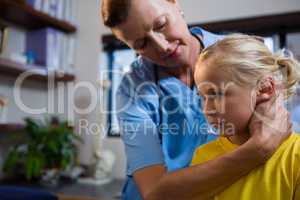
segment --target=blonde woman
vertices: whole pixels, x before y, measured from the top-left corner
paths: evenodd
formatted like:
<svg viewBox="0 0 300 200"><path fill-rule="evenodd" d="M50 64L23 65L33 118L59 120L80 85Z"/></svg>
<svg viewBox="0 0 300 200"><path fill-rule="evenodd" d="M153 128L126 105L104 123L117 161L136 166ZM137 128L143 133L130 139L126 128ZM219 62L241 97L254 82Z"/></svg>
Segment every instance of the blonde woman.
<svg viewBox="0 0 300 200"><path fill-rule="evenodd" d="M249 122L253 116L258 114L254 111L255 106L262 102L279 98L287 98L293 93L295 84L299 81L299 64L290 56L286 56L282 54L274 54L264 45L263 41L258 38L245 35L232 35L205 49L201 54L196 65L195 78L199 93L204 97L203 109L207 119L219 132L221 136L214 141L200 147L196 150L192 161L192 165L196 165L216 158L232 151L249 140L251 131L249 127ZM216 195L211 199L226 200L238 199L245 200L259 199L286 200L300 199L300 136L296 134L292 134L277 150L273 156L263 165L253 170L246 176L240 179L222 192ZM267 122L268 117L257 116ZM274 105L268 109L275 109L278 105Z"/></svg>

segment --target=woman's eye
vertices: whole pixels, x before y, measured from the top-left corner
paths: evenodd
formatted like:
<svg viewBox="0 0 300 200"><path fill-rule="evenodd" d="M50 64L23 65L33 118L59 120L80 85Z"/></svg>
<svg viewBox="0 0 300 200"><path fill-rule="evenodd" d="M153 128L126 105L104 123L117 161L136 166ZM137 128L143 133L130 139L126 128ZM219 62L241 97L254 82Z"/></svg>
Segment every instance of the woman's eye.
<svg viewBox="0 0 300 200"><path fill-rule="evenodd" d="M159 24L156 28L156 30L161 30L165 27L165 23L161 24Z"/></svg>
<svg viewBox="0 0 300 200"><path fill-rule="evenodd" d="M155 28L155 30L162 30L165 26L167 24L167 20L166 17L163 17L157 24Z"/></svg>

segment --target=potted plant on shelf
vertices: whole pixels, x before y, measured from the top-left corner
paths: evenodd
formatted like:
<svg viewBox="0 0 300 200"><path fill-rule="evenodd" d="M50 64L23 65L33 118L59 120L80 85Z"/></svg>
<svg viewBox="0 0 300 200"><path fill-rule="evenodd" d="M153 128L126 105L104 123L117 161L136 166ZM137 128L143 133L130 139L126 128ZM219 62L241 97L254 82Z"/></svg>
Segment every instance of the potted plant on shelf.
<svg viewBox="0 0 300 200"><path fill-rule="evenodd" d="M64 121L60 121L58 117L52 117L50 118L46 118L42 121L29 118L25 119L25 136L21 143L18 144L11 149L5 161L3 169L9 174L16 174L16 172L24 177L29 181L43 180L48 182L53 185L58 183L60 172L75 164L76 153L77 153L75 142L81 140L68 125L68 123Z"/></svg>

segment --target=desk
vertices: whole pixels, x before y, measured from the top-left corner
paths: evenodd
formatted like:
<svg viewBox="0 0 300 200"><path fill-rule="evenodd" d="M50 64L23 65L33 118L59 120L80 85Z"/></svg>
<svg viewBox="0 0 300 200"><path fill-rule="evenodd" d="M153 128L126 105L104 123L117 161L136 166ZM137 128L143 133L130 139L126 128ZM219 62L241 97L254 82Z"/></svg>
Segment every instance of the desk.
<svg viewBox="0 0 300 200"><path fill-rule="evenodd" d="M97 185L90 185L75 183L71 183L63 184L58 187L52 188L48 188L36 185L20 184L3 184L2 182L2 185L10 185L30 188L33 189L45 191L55 194L58 194L62 196L68 196L77 197L75 198L65 199L68 200L77 200L82 199L79 197L89 197L94 200L116 200L120 199L120 196L122 188L124 181L122 180L115 180L105 185L95 186Z"/></svg>

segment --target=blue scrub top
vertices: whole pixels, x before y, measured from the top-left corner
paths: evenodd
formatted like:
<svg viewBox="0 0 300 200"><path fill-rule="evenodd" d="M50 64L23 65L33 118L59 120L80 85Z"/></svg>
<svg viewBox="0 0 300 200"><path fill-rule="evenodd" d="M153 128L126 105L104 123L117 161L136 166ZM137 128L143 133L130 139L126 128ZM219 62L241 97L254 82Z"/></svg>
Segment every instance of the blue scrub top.
<svg viewBox="0 0 300 200"><path fill-rule="evenodd" d="M199 146L215 139L214 135L208 134L208 124L202 112L201 103L201 98L197 95L196 86L192 89L187 86L175 77L161 75L160 70L164 68L159 66L140 56L132 65L132 71L123 78L117 92L117 109L122 139L125 145L125 150L127 158L127 179L123 189L122 200L137 200L142 199L132 176L134 172L145 167L160 164L165 165L169 172L186 167L190 164L195 149ZM206 47L223 38L223 36L219 36L206 31L200 28L196 27L189 30L194 34L203 36L203 45ZM155 70L158 69L159 79L157 82ZM161 111L158 109L161 104ZM159 134L158 127L161 130Z"/></svg>

